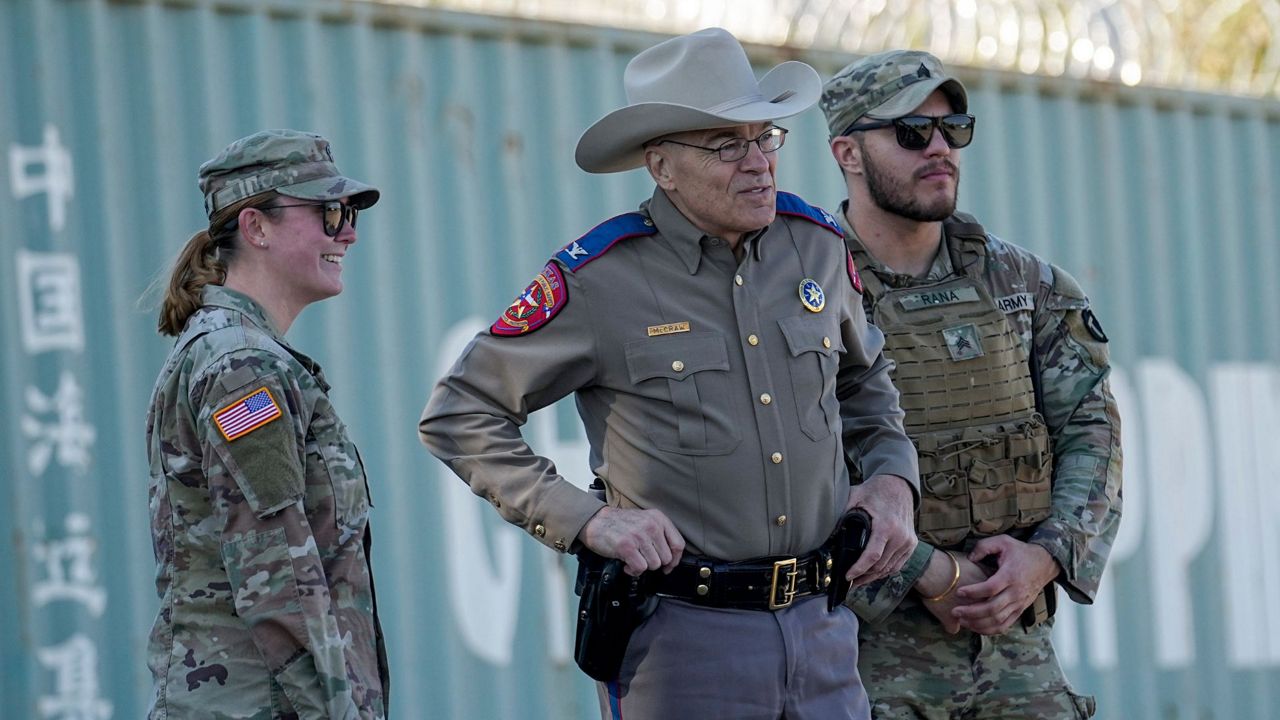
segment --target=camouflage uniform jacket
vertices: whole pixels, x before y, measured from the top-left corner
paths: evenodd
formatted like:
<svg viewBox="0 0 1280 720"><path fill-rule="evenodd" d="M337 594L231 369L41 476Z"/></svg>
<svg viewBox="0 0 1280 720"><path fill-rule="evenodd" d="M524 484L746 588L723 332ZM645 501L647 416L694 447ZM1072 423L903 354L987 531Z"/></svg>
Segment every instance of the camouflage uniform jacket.
<svg viewBox="0 0 1280 720"><path fill-rule="evenodd" d="M985 283L993 298L1005 299L1005 311L1038 365L1042 413L1052 436L1053 463L1051 515L1021 537L1046 549L1062 568L1057 581L1075 602L1092 603L1118 528L1121 511L1121 457L1119 416L1108 382L1109 364L1105 338L1078 283L1067 273L1026 250L985 232L979 236L958 237L954 234L960 223L977 223L970 215L958 214L944 222L944 243L923 281L945 277L953 272L953 258L967 266L985 252L987 269L977 280ZM899 606L923 572L933 548L922 540L900 574L852 591L848 603L864 621L878 622ZM837 216L856 259L870 258L847 221L845 202ZM874 262L858 270L903 280L890 269Z"/></svg>
<svg viewBox="0 0 1280 720"><path fill-rule="evenodd" d="M150 508L160 609L149 640L149 664L155 682L149 718L384 718L389 680L382 634L377 620L368 557L368 488L359 454L329 401L323 373L313 361L289 347L272 327L261 307L245 296L217 285L204 289L203 306L189 320L157 380L148 415L147 436L150 471ZM265 388L277 410L261 410L250 420L259 426L240 435L215 419Z"/></svg>

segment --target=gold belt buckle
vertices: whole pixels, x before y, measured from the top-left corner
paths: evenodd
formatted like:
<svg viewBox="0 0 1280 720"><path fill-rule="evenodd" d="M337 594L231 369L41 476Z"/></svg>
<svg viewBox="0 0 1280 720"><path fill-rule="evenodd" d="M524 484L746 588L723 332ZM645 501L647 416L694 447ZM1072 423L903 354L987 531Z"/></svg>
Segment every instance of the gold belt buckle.
<svg viewBox="0 0 1280 720"><path fill-rule="evenodd" d="M791 605L796 595L798 578L797 561L796 557L784 560L774 562L769 601L769 610L775 610L785 608ZM780 576L786 579L781 591L783 598L781 602L778 601Z"/></svg>

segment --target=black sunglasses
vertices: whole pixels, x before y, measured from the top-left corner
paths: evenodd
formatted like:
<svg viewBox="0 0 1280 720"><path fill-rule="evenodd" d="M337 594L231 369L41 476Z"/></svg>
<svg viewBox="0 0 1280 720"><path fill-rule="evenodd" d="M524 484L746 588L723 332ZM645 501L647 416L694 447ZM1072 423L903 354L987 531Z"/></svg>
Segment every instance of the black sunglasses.
<svg viewBox="0 0 1280 720"><path fill-rule="evenodd" d="M898 144L904 149L913 150L922 150L930 145L935 127L941 130L944 139L948 146L955 149L963 148L971 143L976 119L972 114L956 113L940 117L920 115L911 115L887 120L871 122L850 127L844 134L860 131L890 127L894 127Z"/></svg>
<svg viewBox="0 0 1280 720"><path fill-rule="evenodd" d="M268 205L259 207L266 209L300 207L322 207L323 226L326 236L334 237L339 234L348 221L353 229L356 225L359 209L352 205L345 205L338 201L328 201L326 202Z"/></svg>

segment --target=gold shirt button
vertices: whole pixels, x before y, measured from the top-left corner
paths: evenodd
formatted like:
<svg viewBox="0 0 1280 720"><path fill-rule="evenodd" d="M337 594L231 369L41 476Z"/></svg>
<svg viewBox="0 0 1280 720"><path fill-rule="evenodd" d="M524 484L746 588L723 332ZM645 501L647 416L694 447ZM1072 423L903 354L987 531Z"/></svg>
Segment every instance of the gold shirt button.
<svg viewBox="0 0 1280 720"><path fill-rule="evenodd" d="M555 549L564 552L567 548L564 538L558 538L554 544Z"/></svg>
<svg viewBox="0 0 1280 720"><path fill-rule="evenodd" d="M675 360L671 366L674 372L682 372L685 366L683 362L679 360Z"/></svg>
<svg viewBox="0 0 1280 720"><path fill-rule="evenodd" d="M534 534L539 537L544 537L546 532L545 526L541 524L537 524L534 529Z"/></svg>
<svg viewBox="0 0 1280 720"><path fill-rule="evenodd" d="M760 402L764 405L768 405L772 402L771 394L765 393L760 396Z"/></svg>
<svg viewBox="0 0 1280 720"><path fill-rule="evenodd" d="M710 567L704 567L699 568L699 577L705 579L710 577L712 571Z"/></svg>
<svg viewBox="0 0 1280 720"><path fill-rule="evenodd" d="M782 453L778 452L774 452L771 457L772 462L775 464L780 464L783 459Z"/></svg>
<svg viewBox="0 0 1280 720"><path fill-rule="evenodd" d="M741 286L744 284L744 280L741 275L736 275L734 280L736 284L736 285Z"/></svg>
<svg viewBox="0 0 1280 720"><path fill-rule="evenodd" d="M829 349L831 346L831 342L829 337L824 337L822 342L824 347Z"/></svg>
<svg viewBox="0 0 1280 720"><path fill-rule="evenodd" d="M701 584L696 587L696 591L699 596L706 596L709 592L709 585Z"/></svg>
<svg viewBox="0 0 1280 720"><path fill-rule="evenodd" d="M754 334L748 335L748 343L753 346L759 345L759 338Z"/></svg>
<svg viewBox="0 0 1280 720"><path fill-rule="evenodd" d="M787 515L780 515L775 520L776 524L780 527L785 525L787 521Z"/></svg>

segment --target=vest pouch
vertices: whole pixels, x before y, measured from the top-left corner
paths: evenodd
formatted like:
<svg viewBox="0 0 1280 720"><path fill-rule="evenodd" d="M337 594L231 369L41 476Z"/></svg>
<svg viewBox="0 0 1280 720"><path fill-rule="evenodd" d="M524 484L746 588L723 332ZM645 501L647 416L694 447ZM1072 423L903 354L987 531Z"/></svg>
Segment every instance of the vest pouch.
<svg viewBox="0 0 1280 720"><path fill-rule="evenodd" d="M1017 524L1022 527L1040 522L1049 516L1052 498L1051 475L1051 462L1047 453L1043 453L1016 459Z"/></svg>
<svg viewBox="0 0 1280 720"><path fill-rule="evenodd" d="M969 480L969 493L972 504L973 528L976 533L983 536L999 534L1013 527L1018 517L1017 490L1015 486L1016 469L1014 460L1007 459L991 462L975 459L970 467Z"/></svg>
<svg viewBox="0 0 1280 720"><path fill-rule="evenodd" d="M921 479L921 499L916 518L917 531L920 537L931 544L940 547L946 547L960 543L969 534L971 525L969 489L966 475L958 472L945 473L924 474Z"/></svg>

